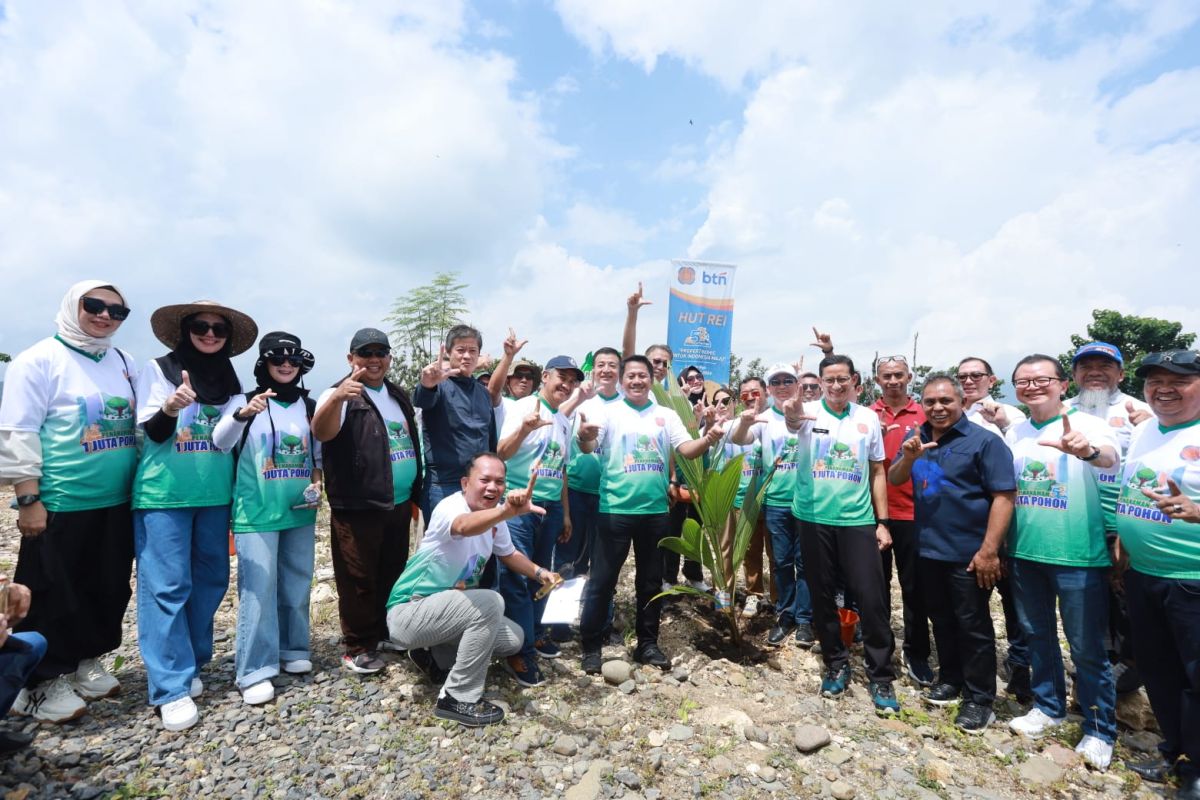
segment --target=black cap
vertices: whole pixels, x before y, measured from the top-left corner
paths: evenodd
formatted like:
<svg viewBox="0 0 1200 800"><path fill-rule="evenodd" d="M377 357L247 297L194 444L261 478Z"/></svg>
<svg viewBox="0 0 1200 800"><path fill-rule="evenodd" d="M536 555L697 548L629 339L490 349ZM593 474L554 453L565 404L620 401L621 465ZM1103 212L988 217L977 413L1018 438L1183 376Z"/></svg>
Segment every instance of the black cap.
<svg viewBox="0 0 1200 800"><path fill-rule="evenodd" d="M272 331L263 335L259 342L259 358L256 362L256 369L262 364L264 359L273 356L300 356L303 360L300 374L305 374L313 368L315 361L311 352L303 348L299 337L283 331Z"/></svg>
<svg viewBox="0 0 1200 800"><path fill-rule="evenodd" d="M350 346L350 352L354 352L368 345L379 345L391 349L389 339L385 333L375 328L364 328L357 331L351 341Z"/></svg>
<svg viewBox="0 0 1200 800"><path fill-rule="evenodd" d="M583 381L585 377L583 372L579 367L575 359L567 355L560 355L552 358L545 364L545 370L570 370L576 373L578 380Z"/></svg>
<svg viewBox="0 0 1200 800"><path fill-rule="evenodd" d="M1151 353L1144 357L1135 373L1137 377L1144 379L1151 369L1160 368L1177 374L1188 375L1200 375L1200 354L1195 350L1171 350L1162 352Z"/></svg>

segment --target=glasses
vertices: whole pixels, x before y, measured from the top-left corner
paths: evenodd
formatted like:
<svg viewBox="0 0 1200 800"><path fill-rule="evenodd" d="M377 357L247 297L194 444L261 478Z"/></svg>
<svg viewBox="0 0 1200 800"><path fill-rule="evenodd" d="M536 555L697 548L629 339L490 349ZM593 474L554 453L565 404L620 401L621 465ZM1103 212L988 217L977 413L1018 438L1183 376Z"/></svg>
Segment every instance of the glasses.
<svg viewBox="0 0 1200 800"><path fill-rule="evenodd" d="M807 382L801 383L801 388L806 391L819 391L821 387L819 383Z"/></svg>
<svg viewBox="0 0 1200 800"><path fill-rule="evenodd" d="M669 360L665 359L650 359L650 362L653 366L662 367L669 365Z"/></svg>
<svg viewBox="0 0 1200 800"><path fill-rule="evenodd" d="M230 331L230 327L226 322L211 323L200 320L194 320L189 325L189 332L197 336L202 336L206 335L211 331L213 336L220 339L228 338Z"/></svg>
<svg viewBox="0 0 1200 800"><path fill-rule="evenodd" d="M853 379L852 377L843 375L844 376L835 376L827 378L823 378L822 381L828 386L842 385L843 386L852 383Z"/></svg>
<svg viewBox="0 0 1200 800"><path fill-rule="evenodd" d="M788 386L796 384L797 380L791 377L777 377L769 380L768 383L771 387L777 387Z"/></svg>
<svg viewBox="0 0 1200 800"><path fill-rule="evenodd" d="M110 318L115 321L124 321L129 315L132 310L121 304L109 304L98 298L90 297L82 297L82 307L85 312L94 315L99 315L107 311Z"/></svg>
<svg viewBox="0 0 1200 800"><path fill-rule="evenodd" d="M1200 359L1200 355L1194 350L1176 350L1152 353L1146 356L1141 362L1141 366L1146 367L1157 366L1163 364L1174 364L1183 366L1196 364Z"/></svg>
<svg viewBox="0 0 1200 800"><path fill-rule="evenodd" d="M1030 378L1015 379L1013 382L1015 387L1024 389L1032 387L1041 388L1049 387L1052 383L1058 382L1060 379L1052 377L1042 376Z"/></svg>
<svg viewBox="0 0 1200 800"><path fill-rule="evenodd" d="M269 357L267 360L270 365L280 367L286 364L296 367L302 367L304 359L299 356L274 355Z"/></svg>
<svg viewBox="0 0 1200 800"><path fill-rule="evenodd" d="M390 355L390 350L380 348L376 349L368 348L361 348L354 353L360 358L365 359L379 359L388 358Z"/></svg>
<svg viewBox="0 0 1200 800"><path fill-rule="evenodd" d="M888 362L900 362L907 365L907 360L905 355L892 355L890 356L885 356L877 358L875 363L878 365Z"/></svg>
<svg viewBox="0 0 1200 800"><path fill-rule="evenodd" d="M525 372L518 372L511 375L512 379L518 380L522 380L533 381L534 377L531 373Z"/></svg>
<svg viewBox="0 0 1200 800"><path fill-rule="evenodd" d="M759 399L762 393L758 390L748 390L741 392L740 396L743 401L750 401Z"/></svg>
<svg viewBox="0 0 1200 800"><path fill-rule="evenodd" d="M698 373L692 373L684 377L684 381L688 383L703 382L703 377Z"/></svg>
<svg viewBox="0 0 1200 800"><path fill-rule="evenodd" d="M724 397L717 400L715 405L722 406L730 406L733 402L733 397Z"/></svg>
<svg viewBox="0 0 1200 800"><path fill-rule="evenodd" d="M984 377L989 377L989 373L983 372L971 372L967 373L961 372L956 374L956 378L960 383L971 382L980 382Z"/></svg>

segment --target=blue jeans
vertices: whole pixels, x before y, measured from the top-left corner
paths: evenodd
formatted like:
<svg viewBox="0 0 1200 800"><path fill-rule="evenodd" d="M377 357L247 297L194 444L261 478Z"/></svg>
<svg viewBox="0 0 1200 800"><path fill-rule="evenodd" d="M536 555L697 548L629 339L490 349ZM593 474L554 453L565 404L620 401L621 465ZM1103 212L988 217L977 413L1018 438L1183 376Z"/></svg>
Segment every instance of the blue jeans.
<svg viewBox="0 0 1200 800"><path fill-rule="evenodd" d="M189 696L190 682L213 657L213 619L229 585L228 536L230 509L227 505L195 508L140 510L134 512L134 533L137 574L138 642L147 674L150 705L161 705Z"/></svg>
<svg viewBox="0 0 1200 800"><path fill-rule="evenodd" d="M1108 570L1104 568L1066 567L1015 558L1009 563L1017 615L1028 640L1031 663L1032 688L1035 706L1049 716L1060 719L1066 715L1066 692L1064 668L1057 632L1056 601L1061 610L1062 622L1076 670L1076 695L1084 716L1083 731L1113 744L1117 733L1115 713L1115 685L1105 647L1108 609Z"/></svg>
<svg viewBox="0 0 1200 800"><path fill-rule="evenodd" d="M555 545L552 569L566 579L579 575L587 575L590 566L591 548L595 538L599 500L599 495L568 489L570 512L573 532L569 542Z"/></svg>
<svg viewBox="0 0 1200 800"><path fill-rule="evenodd" d="M39 633L30 631L11 634L0 650L0 718L4 717L12 707L18 693L26 684L47 652L47 640Z"/></svg>
<svg viewBox="0 0 1200 800"><path fill-rule="evenodd" d="M508 528L514 547L537 565L545 567L551 562L556 539L562 533L563 509L561 501L539 501L535 503L546 509L546 515L530 513L508 520ZM533 596L541 586L540 582L516 573L500 563L499 568L499 590L505 602L505 616L521 627L524 637L521 654L533 658L535 654L534 644L540 632L540 620L548 598L534 602Z"/></svg>
<svg viewBox="0 0 1200 800"><path fill-rule="evenodd" d="M773 559L772 570L778 593L777 618L781 623L789 621L811 624L813 617L810 589L804 575L803 557L798 526L789 508L763 506L762 512L767 532L771 538Z"/></svg>
<svg viewBox="0 0 1200 800"><path fill-rule="evenodd" d="M280 661L309 659L309 601L314 561L314 524L281 531L236 533L234 539L238 560L238 613L235 650L236 684L243 689L279 674Z"/></svg>

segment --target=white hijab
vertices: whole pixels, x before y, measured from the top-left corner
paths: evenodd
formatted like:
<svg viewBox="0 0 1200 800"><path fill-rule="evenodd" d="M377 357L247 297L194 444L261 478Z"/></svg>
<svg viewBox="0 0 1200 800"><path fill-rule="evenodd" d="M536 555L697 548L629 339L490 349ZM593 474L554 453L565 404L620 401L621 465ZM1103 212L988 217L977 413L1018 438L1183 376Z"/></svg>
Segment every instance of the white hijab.
<svg viewBox="0 0 1200 800"><path fill-rule="evenodd" d="M97 288L108 288L120 295L124 303L123 293L119 289L109 282L98 280L85 280L73 285L64 297L55 319L58 331L58 337L71 346L95 356L102 356L111 346L111 337L98 338L89 335L80 327L79 318L81 312L80 303L84 295Z"/></svg>

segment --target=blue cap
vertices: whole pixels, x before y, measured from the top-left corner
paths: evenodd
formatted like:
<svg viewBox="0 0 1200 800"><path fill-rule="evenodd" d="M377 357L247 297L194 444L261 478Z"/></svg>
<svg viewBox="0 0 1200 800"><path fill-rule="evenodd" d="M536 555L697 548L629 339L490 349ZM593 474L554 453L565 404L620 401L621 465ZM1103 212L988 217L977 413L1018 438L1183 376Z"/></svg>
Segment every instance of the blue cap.
<svg viewBox="0 0 1200 800"><path fill-rule="evenodd" d="M551 370L571 370L575 372L579 380L583 381L585 377L583 372L574 358L568 355L560 355L552 358L547 362L544 368L546 371Z"/></svg>
<svg viewBox="0 0 1200 800"><path fill-rule="evenodd" d="M1088 343L1080 347L1076 352L1072 360L1072 367L1083 357L1091 355L1099 355L1107 357L1113 360L1120 366L1124 365L1122 354L1117 347L1109 343L1097 341Z"/></svg>

